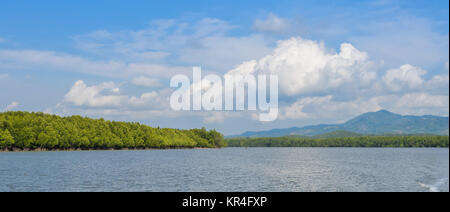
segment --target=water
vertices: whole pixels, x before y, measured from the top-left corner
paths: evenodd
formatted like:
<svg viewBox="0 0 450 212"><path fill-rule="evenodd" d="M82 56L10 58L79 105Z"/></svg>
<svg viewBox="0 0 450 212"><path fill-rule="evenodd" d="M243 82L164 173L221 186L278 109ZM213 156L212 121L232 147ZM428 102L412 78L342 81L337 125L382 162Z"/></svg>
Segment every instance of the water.
<svg viewBox="0 0 450 212"><path fill-rule="evenodd" d="M26 152L0 153L0 191L424 191L449 191L449 149L429 149L385 148L381 149L349 148L225 148L219 149L125 151L49 152Z"/></svg>

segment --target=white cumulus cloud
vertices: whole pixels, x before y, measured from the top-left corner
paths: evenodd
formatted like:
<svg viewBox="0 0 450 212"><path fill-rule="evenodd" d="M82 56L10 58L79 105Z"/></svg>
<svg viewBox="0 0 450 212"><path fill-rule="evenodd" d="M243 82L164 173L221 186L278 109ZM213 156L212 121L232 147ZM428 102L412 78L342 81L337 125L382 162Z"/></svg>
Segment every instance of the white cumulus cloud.
<svg viewBox="0 0 450 212"><path fill-rule="evenodd" d="M280 90L285 94L290 96L309 93L326 91L332 89L336 89L342 86L352 84L358 86L366 86L376 79L376 73L371 70L373 62L369 60L367 53L358 50L350 44L345 43L341 45L340 52L336 53L328 51L322 43L297 37L282 41L279 41L278 45L272 53L266 56L261 59L245 62L229 72L228 74L278 74Z"/></svg>
<svg viewBox="0 0 450 212"><path fill-rule="evenodd" d="M423 85L424 81L423 76L428 72L420 68L408 64L406 64L397 69L389 69L383 78L383 80L392 91L399 91L405 88L412 89L418 88Z"/></svg>
<svg viewBox="0 0 450 212"><path fill-rule="evenodd" d="M107 82L96 85L88 86L82 80L78 80L72 87L68 93L64 96L64 102L72 104L79 107L84 106L84 107L105 108L118 108L127 109L132 108L136 109L141 108L168 108L168 90L162 90L158 92L154 91L141 94L139 97L134 96L120 95L120 88L116 86L114 82Z"/></svg>
<svg viewBox="0 0 450 212"><path fill-rule="evenodd" d="M107 90L114 92L117 88L114 83L110 82L99 84L101 85L87 86L81 79L75 83L71 89L65 96L64 100L68 102L72 103L77 106L105 107L112 106L118 106L125 100L126 96L112 95L104 95L100 92Z"/></svg>

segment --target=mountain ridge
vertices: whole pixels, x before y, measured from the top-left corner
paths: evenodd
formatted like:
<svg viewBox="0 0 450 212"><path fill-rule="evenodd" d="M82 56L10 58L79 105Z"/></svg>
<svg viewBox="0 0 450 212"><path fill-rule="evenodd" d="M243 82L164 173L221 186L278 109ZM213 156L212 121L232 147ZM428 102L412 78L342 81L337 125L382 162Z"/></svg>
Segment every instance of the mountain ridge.
<svg viewBox="0 0 450 212"><path fill-rule="evenodd" d="M303 127L296 127L277 129L273 129L265 131L248 131L238 135L226 136L230 138L235 137L270 137L293 136L315 136L336 131L345 131L358 134L367 135L396 134L424 134L449 135L449 117L445 117L429 115L418 116L410 115L401 115L385 110L380 110L378 111L365 113L353 118L342 124L327 124L311 125Z"/></svg>

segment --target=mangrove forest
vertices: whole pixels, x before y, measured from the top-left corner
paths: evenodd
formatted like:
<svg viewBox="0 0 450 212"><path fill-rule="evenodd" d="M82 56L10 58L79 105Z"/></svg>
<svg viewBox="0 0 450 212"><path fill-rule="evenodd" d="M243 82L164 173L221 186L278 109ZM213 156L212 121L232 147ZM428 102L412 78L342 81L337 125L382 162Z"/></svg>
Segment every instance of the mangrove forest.
<svg viewBox="0 0 450 212"><path fill-rule="evenodd" d="M84 150L119 149L174 148L211 148L222 147L225 145L223 135L215 130L197 129L185 130L165 128L156 128L134 122L133 123L112 121L107 121L103 119L94 119L78 116L63 117L55 115L46 114L39 112L22 112L8 112L0 113L0 150L34 150L38 149L51 150L58 150L79 149Z"/></svg>
<svg viewBox="0 0 450 212"><path fill-rule="evenodd" d="M427 135L393 135L389 136L385 135L373 135L371 136L338 137L332 138L319 138L297 137L281 137L259 138L232 138L226 140L228 146L231 147L444 147L449 148L449 136Z"/></svg>

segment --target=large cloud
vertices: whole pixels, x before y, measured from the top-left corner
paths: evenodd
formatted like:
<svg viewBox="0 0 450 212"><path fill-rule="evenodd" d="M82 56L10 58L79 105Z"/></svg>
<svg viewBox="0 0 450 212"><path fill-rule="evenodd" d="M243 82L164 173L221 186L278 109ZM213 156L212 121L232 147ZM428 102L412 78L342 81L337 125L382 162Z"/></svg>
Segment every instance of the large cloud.
<svg viewBox="0 0 450 212"><path fill-rule="evenodd" d="M279 84L282 94L293 98L285 98L284 104L280 106L280 119L309 120L321 120L339 116L341 121L366 112L385 109L404 114L423 114L444 115L449 113L446 107L448 103L448 86L449 82L448 73L432 76L426 80L427 71L418 67L407 64L384 71L377 66L374 62L370 61L367 54L358 50L350 44L342 44L339 54L326 49L324 45L318 42L299 38L292 38L284 41L280 41L272 53L258 60L247 61L227 73L231 75L241 74L245 75L270 74L275 74L279 76ZM222 121L225 117L216 115L211 120L216 119ZM209 81L204 79L201 83L205 85L210 85ZM221 90L211 92L222 92Z"/></svg>
<svg viewBox="0 0 450 212"><path fill-rule="evenodd" d="M280 109L280 119L323 119L338 114L348 118L366 112L385 109L404 114L425 114L444 115L448 114L448 90L449 82L448 69L446 64L446 73L436 75L426 78L427 71L419 67L408 64L402 65L398 68L393 68L384 72L376 63L369 60L368 54L360 51L350 44L341 44L340 52L336 53L326 49L323 43L299 38L293 38L284 41L280 41L272 53L258 60L246 61L227 74L277 74L279 78L279 86L282 94L293 97L288 99Z"/></svg>
<svg viewBox="0 0 450 212"><path fill-rule="evenodd" d="M427 71L409 64L405 64L398 68L390 69L381 77L376 79L370 90L373 92L367 94L360 90L356 90L353 98L341 99L342 93L337 93L329 92L325 95L319 96L312 95L300 98L294 102L282 107L280 117L281 119L308 120L319 120L340 117L344 120L362 113L374 111L381 109L387 109L393 112L405 115L411 114L418 115L433 115L448 116L449 98L449 77L448 72L438 75L431 76L428 80L425 76Z"/></svg>
<svg viewBox="0 0 450 212"><path fill-rule="evenodd" d="M376 73L371 70L373 63L369 59L367 54L358 50L350 44L345 43L341 45L340 52L336 53L330 51L325 48L324 44L314 41L302 39L297 37L282 41L279 41L277 46L272 53L258 60L250 61L243 63L232 70L227 74L275 74L279 76L279 85L282 93L289 96L328 91L339 88L342 86L351 84L360 87L368 86L376 77Z"/></svg>

